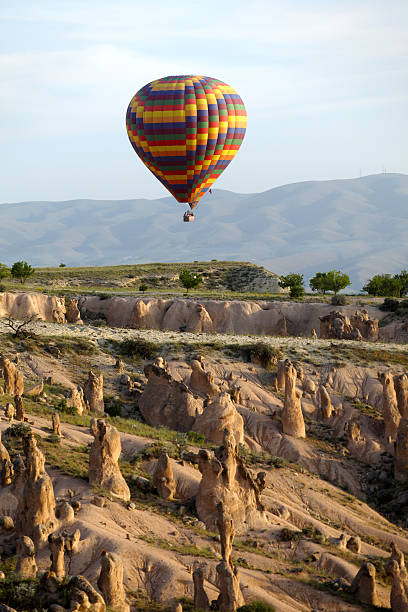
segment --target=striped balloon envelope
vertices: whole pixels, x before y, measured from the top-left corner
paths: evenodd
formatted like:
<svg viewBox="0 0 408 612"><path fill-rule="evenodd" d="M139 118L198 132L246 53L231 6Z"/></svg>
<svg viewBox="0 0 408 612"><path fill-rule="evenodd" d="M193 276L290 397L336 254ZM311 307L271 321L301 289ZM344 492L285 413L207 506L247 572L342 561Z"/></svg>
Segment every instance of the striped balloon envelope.
<svg viewBox="0 0 408 612"><path fill-rule="evenodd" d="M193 209L235 156L243 140L246 129L246 111L242 100L232 87L217 79L201 76L169 76L151 82L138 91L132 99L129 105L126 118L127 132L132 146L142 161L179 202L186 203Z"/></svg>

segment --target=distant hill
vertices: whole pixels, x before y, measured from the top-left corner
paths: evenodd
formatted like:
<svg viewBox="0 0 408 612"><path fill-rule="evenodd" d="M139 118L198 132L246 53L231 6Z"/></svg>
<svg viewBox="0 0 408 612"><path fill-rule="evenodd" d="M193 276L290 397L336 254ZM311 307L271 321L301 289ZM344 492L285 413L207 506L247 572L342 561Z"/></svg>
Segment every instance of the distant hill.
<svg viewBox="0 0 408 612"><path fill-rule="evenodd" d="M0 235L0 262L11 263L18 259L26 259L35 266L58 265L61 261L70 266L107 265L156 261L169 262L218 259L223 260L252 261L280 274L296 271L304 273L307 279L317 271L339 268L350 273L355 291L359 289L368 277L377 272L396 272L408 266L408 176L401 174L382 174L353 179L303 182L282 186L258 194L240 194L219 190L205 196L197 211L195 223L182 223L183 205L177 204L171 197L154 200L76 200L61 202L29 202L0 205L1 218Z"/></svg>

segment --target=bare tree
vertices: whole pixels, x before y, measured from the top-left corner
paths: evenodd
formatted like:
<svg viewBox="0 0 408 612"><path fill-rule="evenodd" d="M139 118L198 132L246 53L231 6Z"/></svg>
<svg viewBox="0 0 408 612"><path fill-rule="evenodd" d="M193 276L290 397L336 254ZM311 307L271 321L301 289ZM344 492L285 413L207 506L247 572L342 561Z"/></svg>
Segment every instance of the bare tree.
<svg viewBox="0 0 408 612"><path fill-rule="evenodd" d="M8 316L6 325L14 332L15 337L28 337L33 335L34 331L29 328L30 324L38 320L40 315L34 314L29 316L24 317L23 320L18 321Z"/></svg>

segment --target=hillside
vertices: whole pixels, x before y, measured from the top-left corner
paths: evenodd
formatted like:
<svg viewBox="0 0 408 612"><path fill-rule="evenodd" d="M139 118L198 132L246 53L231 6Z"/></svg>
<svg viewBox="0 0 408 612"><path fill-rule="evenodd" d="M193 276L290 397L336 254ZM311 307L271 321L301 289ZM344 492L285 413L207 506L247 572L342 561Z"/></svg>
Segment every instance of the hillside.
<svg viewBox="0 0 408 612"><path fill-rule="evenodd" d="M62 202L29 202L1 205L0 260L8 264L18 259L26 259L36 266L57 265L62 261L70 266L128 264L156 261L232 260L256 262L279 274L300 270L308 278L318 270L341 268L349 273L353 281L353 289L358 291L370 275L380 272L397 272L407 265L408 245L406 238L408 227L408 176L400 174L381 174L354 179L303 182L279 187L257 194L240 194L219 190L205 197L198 209L195 223L183 224L181 219L184 208L169 198L157 200L133 200L119 201L77 200Z"/></svg>

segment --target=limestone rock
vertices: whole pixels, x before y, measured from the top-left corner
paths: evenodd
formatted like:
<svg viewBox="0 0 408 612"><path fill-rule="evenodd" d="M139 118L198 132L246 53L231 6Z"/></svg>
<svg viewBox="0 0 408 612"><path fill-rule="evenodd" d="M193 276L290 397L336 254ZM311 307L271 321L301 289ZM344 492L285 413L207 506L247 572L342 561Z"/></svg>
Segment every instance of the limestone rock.
<svg viewBox="0 0 408 612"><path fill-rule="evenodd" d="M6 419L11 423L13 422L15 413L15 409L13 405L9 402L7 402L4 408L4 414Z"/></svg>
<svg viewBox="0 0 408 612"><path fill-rule="evenodd" d="M216 450L214 454L207 450L200 450L198 454L198 467L202 475L196 498L196 506L198 515L208 528L213 530L217 527L218 505L222 501L234 521L236 529L243 529L244 522L255 523L264 518L264 508L261 502L260 498L264 485L263 473L258 474L258 478L254 479L243 463L237 452L237 446L233 432L227 428L224 432L223 445Z"/></svg>
<svg viewBox="0 0 408 612"><path fill-rule="evenodd" d="M10 460L4 459L1 465L0 480L1 487L5 487L11 485L14 475L14 470L12 462Z"/></svg>
<svg viewBox="0 0 408 612"><path fill-rule="evenodd" d="M385 425L386 435L388 435L395 440L401 416L397 406L397 399L394 387L394 381L391 373L378 373L378 378L383 387L382 402L382 413Z"/></svg>
<svg viewBox="0 0 408 612"><path fill-rule="evenodd" d="M204 366L204 360L193 359L191 362L191 372L189 384L190 388L211 398L217 397L220 393L220 388L214 382L214 377L210 372L206 372Z"/></svg>
<svg viewBox="0 0 408 612"><path fill-rule="evenodd" d="M330 397L325 386L320 384L318 391L318 398L319 402L320 414L321 418L325 421L329 420L332 416L333 408Z"/></svg>
<svg viewBox="0 0 408 612"><path fill-rule="evenodd" d="M203 568L201 566L194 568L193 574L194 596L193 602L195 609L205 611L210 610L210 602L208 597L204 589L204 575Z"/></svg>
<svg viewBox="0 0 408 612"><path fill-rule="evenodd" d="M66 319L67 323L76 324L83 324L80 311L78 307L78 299L74 298L66 298Z"/></svg>
<svg viewBox="0 0 408 612"><path fill-rule="evenodd" d="M67 399L67 403L68 407L75 408L76 414L81 415L85 412L86 407L85 405L84 392L82 387L79 386L72 388L69 392Z"/></svg>
<svg viewBox="0 0 408 612"><path fill-rule="evenodd" d="M244 443L244 430L243 419L236 409L234 404L231 400L230 395L226 392L223 393L211 401L204 409L203 413L198 415L192 428L195 431L203 434L208 442L212 442L216 444L221 444L223 440L225 427L229 429L233 432L237 444Z"/></svg>
<svg viewBox="0 0 408 612"><path fill-rule="evenodd" d="M217 521L217 525L220 535L222 561L216 566L217 576L217 582L220 592L217 602L219 610L225 612L235 612L239 606L245 604L240 588L238 573L232 562L232 546L235 533L233 521L232 517L226 509L223 503L219 502L217 509L218 513Z"/></svg>
<svg viewBox="0 0 408 612"><path fill-rule="evenodd" d="M297 374L295 368L289 360L285 360L285 398L281 418L282 420L283 432L288 435L298 438L302 438L306 437L304 420L301 405L301 391L296 388L296 384Z"/></svg>
<svg viewBox="0 0 408 612"><path fill-rule="evenodd" d="M176 484L174 480L172 467L168 456L166 453L162 453L157 461L152 475L153 485L157 488L159 496L164 499L169 500L173 499L176 491Z"/></svg>
<svg viewBox="0 0 408 612"><path fill-rule="evenodd" d="M70 598L70 612L106 612L106 605L102 597L82 575L72 577L68 584L67 588Z"/></svg>
<svg viewBox="0 0 408 612"><path fill-rule="evenodd" d="M346 547L351 551L357 554L360 554L361 550L361 540L359 536L352 536L348 539Z"/></svg>
<svg viewBox="0 0 408 612"><path fill-rule="evenodd" d="M281 390L285 388L285 360L279 360L277 366L277 376L276 380L277 390Z"/></svg>
<svg viewBox="0 0 408 612"><path fill-rule="evenodd" d="M5 383L4 388L5 393L11 395L22 395L24 391L24 381L22 372L18 371L14 363L10 361L7 357L1 355L0 360L0 366L2 370Z"/></svg>
<svg viewBox="0 0 408 612"><path fill-rule="evenodd" d="M24 487L22 496L19 500L17 511L17 529L20 534L33 537L36 526L43 525L46 531L52 529L55 523L55 500L53 486L50 478L45 470L45 459L43 453L38 449L36 440L33 434L31 433L23 439L23 446L25 457L25 462L26 468L25 472L26 480Z"/></svg>
<svg viewBox="0 0 408 612"><path fill-rule="evenodd" d="M308 395L312 398L314 398L316 393L316 385L312 379L308 377L305 377L302 382L302 390L304 395Z"/></svg>
<svg viewBox="0 0 408 612"><path fill-rule="evenodd" d="M48 542L51 553L50 556L51 562L51 566L50 571L55 574L58 580L62 580L65 576L65 566L64 561L65 541L62 535L57 536L53 534L48 536Z"/></svg>
<svg viewBox="0 0 408 612"><path fill-rule="evenodd" d="M123 584L123 564L119 556L115 553L110 553L103 551L101 559L101 569L97 584L102 594L106 604L118 612L130 612L130 607L126 600L126 596Z"/></svg>
<svg viewBox="0 0 408 612"><path fill-rule="evenodd" d="M86 405L91 412L98 413L104 413L103 382L103 373L96 374L90 369L89 375L84 387L84 397Z"/></svg>
<svg viewBox="0 0 408 612"><path fill-rule="evenodd" d="M147 385L139 399L138 405L141 413L148 424L157 427L162 425L182 432L186 432L192 429L197 416L203 412L203 400L194 396L185 384L174 379L168 371L152 364L145 367L144 371L148 379Z"/></svg>
<svg viewBox="0 0 408 612"><path fill-rule="evenodd" d="M408 612L408 581L406 569L401 567L397 560L391 559L387 566L387 572L391 575L392 579L390 600L392 612Z"/></svg>
<svg viewBox="0 0 408 612"><path fill-rule="evenodd" d="M52 426L53 432L56 436L60 437L62 436L60 420L59 413L55 411L54 411L52 415Z"/></svg>
<svg viewBox="0 0 408 612"><path fill-rule="evenodd" d="M333 310L327 315L320 317L320 338L351 340L365 339L368 340L378 340L378 320L369 318L367 311L357 311L350 318L343 313L337 310Z"/></svg>
<svg viewBox="0 0 408 612"><path fill-rule="evenodd" d="M25 415L24 410L24 408L23 399L21 395L17 395L14 397L15 407L15 412L16 420L24 422Z"/></svg>
<svg viewBox="0 0 408 612"><path fill-rule="evenodd" d="M355 594L357 598L360 602L374 606L380 605L379 604L376 588L376 573L375 566L370 563L364 563L356 575L350 587L351 592Z"/></svg>
<svg viewBox="0 0 408 612"><path fill-rule="evenodd" d="M8 452L5 446L3 445L1 437L1 429L0 431L0 460L1 464L6 458L6 460L10 460L10 457Z"/></svg>
<svg viewBox="0 0 408 612"><path fill-rule="evenodd" d="M39 397L44 391L44 382L42 379L40 382L24 392L24 395L30 397Z"/></svg>
<svg viewBox="0 0 408 612"><path fill-rule="evenodd" d="M118 461L121 451L121 444L119 432L115 428L102 419L94 419L91 423L91 433L95 437L90 449L89 468L89 481L91 485L95 484L107 490L126 501L130 499L130 492L127 484L120 471Z"/></svg>
<svg viewBox="0 0 408 612"><path fill-rule="evenodd" d="M18 539L17 544L17 561L15 573L22 578L35 578L37 573L37 566L35 558L35 547L33 542L28 536L23 536Z"/></svg>
<svg viewBox="0 0 408 612"><path fill-rule="evenodd" d="M398 409L402 417L408 417L408 377L405 373L403 374L394 376L394 387L396 392Z"/></svg>
<svg viewBox="0 0 408 612"><path fill-rule="evenodd" d="M354 330L358 330L360 333L362 338L368 340L377 340L379 333L379 323L378 319L370 319L367 311L364 309L360 311L357 310L354 315L350 316L350 322Z"/></svg>
<svg viewBox="0 0 408 612"><path fill-rule="evenodd" d="M395 462L394 475L397 480L402 481L408 481L408 417L402 417L398 427L395 448Z"/></svg>

